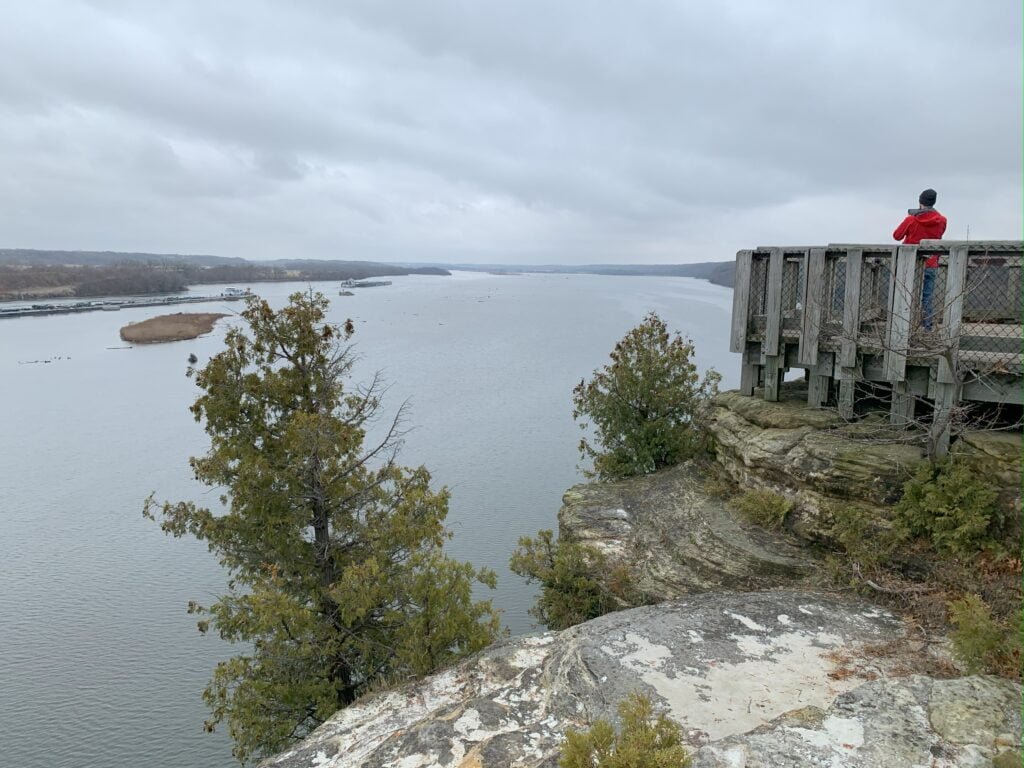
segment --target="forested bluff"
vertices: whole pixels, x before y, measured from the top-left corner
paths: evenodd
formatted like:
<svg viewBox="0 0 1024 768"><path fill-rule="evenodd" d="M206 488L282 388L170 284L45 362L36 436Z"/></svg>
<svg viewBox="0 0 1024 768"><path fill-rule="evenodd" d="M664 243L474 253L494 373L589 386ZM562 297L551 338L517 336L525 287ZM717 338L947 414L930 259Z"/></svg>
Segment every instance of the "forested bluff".
<svg viewBox="0 0 1024 768"><path fill-rule="evenodd" d="M189 285L206 283L244 285L274 281L328 281L417 274L445 276L453 269L500 271L526 271L618 275L679 276L706 279L718 285L732 286L735 271L733 262L713 262L679 265L595 265L583 266L537 265L533 266L390 263L343 260L285 259L258 261L219 256L85 251L53 251L22 249L0 249L0 301L70 297L86 298L184 292Z"/></svg>

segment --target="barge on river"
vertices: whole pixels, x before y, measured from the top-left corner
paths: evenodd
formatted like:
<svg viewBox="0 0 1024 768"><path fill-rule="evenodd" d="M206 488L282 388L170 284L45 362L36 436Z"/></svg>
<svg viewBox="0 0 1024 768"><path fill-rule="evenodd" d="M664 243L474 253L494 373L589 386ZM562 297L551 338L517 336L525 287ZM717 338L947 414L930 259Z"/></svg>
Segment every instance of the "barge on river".
<svg viewBox="0 0 1024 768"><path fill-rule="evenodd" d="M181 304L204 303L218 301L237 301L246 299L256 294L246 290L228 288L221 294L213 296L174 296L158 298L83 301L65 304L51 304L39 303L28 306L10 307L0 307L0 318L53 315L95 311L114 311L144 307L160 307Z"/></svg>

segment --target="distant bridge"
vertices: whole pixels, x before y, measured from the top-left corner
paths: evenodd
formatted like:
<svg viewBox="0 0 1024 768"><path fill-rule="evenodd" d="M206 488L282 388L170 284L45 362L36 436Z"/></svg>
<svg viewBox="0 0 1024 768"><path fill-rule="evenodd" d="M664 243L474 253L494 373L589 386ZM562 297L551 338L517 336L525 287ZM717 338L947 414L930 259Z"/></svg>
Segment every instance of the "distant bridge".
<svg viewBox="0 0 1024 768"><path fill-rule="evenodd" d="M927 240L916 246L857 244L759 248L737 252L730 350L742 354L740 392L777 401L784 373L794 367L807 370L809 405L834 404L845 418L853 418L856 400L888 391L891 424L912 424L918 401L931 404L930 436L939 455L949 448L951 416L963 401L1022 404L1024 302L1021 281L1024 241L959 241ZM926 272L926 256L937 256L938 266ZM925 279L932 283L930 302L925 295Z"/></svg>

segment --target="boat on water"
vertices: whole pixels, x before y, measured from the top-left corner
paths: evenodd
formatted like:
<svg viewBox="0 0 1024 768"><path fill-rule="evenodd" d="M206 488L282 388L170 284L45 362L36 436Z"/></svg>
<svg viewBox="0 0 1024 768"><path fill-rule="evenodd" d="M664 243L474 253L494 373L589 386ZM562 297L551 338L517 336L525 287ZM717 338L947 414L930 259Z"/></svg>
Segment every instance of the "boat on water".
<svg viewBox="0 0 1024 768"><path fill-rule="evenodd" d="M346 292L354 288L360 288L383 287L392 285L391 281L372 281L364 280L358 281L351 279L347 279L340 284L339 295L347 295Z"/></svg>

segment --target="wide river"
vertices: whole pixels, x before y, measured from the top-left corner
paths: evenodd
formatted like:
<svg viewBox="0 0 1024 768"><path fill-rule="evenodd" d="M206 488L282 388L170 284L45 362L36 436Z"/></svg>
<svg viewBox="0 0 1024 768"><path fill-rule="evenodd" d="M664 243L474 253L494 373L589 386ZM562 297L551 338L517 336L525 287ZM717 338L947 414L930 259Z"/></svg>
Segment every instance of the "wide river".
<svg viewBox="0 0 1024 768"><path fill-rule="evenodd" d="M3 411L0 451L0 765L16 768L196 768L232 766L227 733L204 734L201 692L216 662L233 649L212 635L201 636L185 610L188 599L208 602L224 589L225 575L204 545L193 540L169 538L140 514L145 497L215 503L217 493L193 482L186 459L205 451L207 438L187 410L198 391L185 374L189 353L204 361L220 349L228 317L206 338L127 349L117 336L120 326L168 311L237 311L241 305L212 303L164 310L154 308L0 320L0 383ZM698 364L721 371L725 388L736 385L739 364L727 348L732 291L690 278L459 274L393 278L393 284L339 298L336 283L313 284L332 298L331 319L355 321L360 381L380 369L391 384L384 403L387 413L409 400L403 464L427 464L437 484L450 487L451 555L496 569L500 585L491 595L513 634L534 630L528 610L534 591L506 568L518 537L555 526L562 492L580 480L576 447L581 432L571 418L571 387L606 362L613 345L651 309L696 342ZM279 283L252 286L276 307L307 284ZM194 294L218 294L221 287L195 286Z"/></svg>

